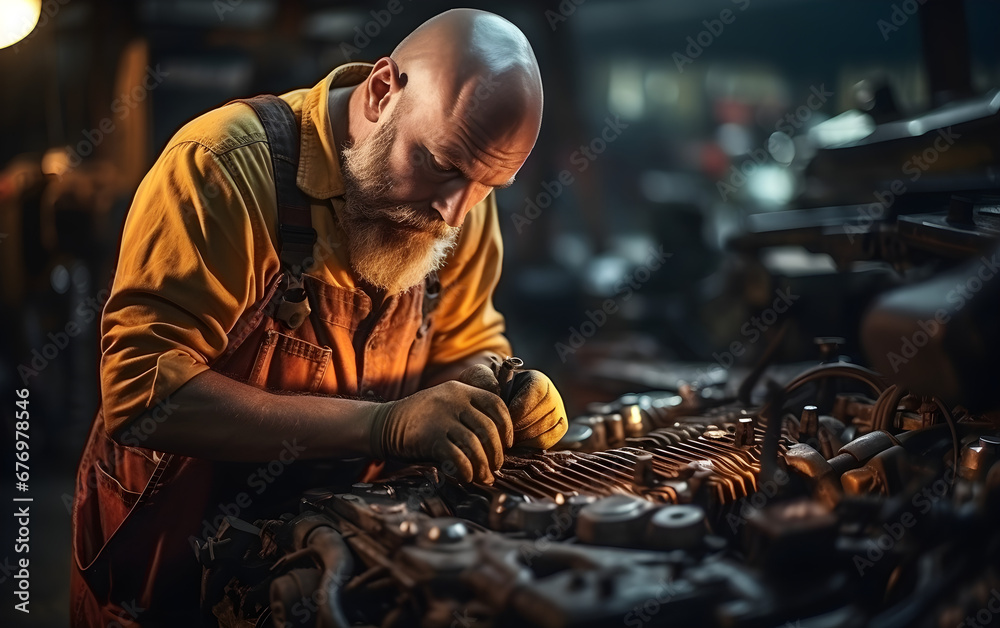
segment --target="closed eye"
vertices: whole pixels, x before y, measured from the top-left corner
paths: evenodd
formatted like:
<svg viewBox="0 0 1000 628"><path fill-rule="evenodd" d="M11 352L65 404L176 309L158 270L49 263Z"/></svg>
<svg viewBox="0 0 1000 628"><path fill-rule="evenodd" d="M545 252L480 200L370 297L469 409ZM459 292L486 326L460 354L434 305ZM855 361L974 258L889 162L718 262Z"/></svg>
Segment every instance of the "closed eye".
<svg viewBox="0 0 1000 628"><path fill-rule="evenodd" d="M428 161L433 169L441 173L454 173L457 169L449 163L444 163L428 151Z"/></svg>
<svg viewBox="0 0 1000 628"><path fill-rule="evenodd" d="M468 173L457 166L450 160L445 161L431 153L425 146L424 151L426 155L426 161L435 172L445 175L451 175L458 174L470 181L475 181ZM503 189L511 186L514 182L514 176L507 181L499 185L492 186L484 184L483 185L491 189Z"/></svg>

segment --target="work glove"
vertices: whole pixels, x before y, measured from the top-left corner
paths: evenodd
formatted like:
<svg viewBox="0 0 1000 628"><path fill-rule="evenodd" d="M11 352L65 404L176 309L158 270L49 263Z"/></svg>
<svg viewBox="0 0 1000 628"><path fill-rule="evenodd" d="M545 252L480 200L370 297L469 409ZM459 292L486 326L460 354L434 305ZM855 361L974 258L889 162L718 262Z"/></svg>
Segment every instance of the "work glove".
<svg viewBox="0 0 1000 628"><path fill-rule="evenodd" d="M401 400L377 404L370 434L370 450L377 459L395 459L404 461L441 463L443 471L465 482L476 481L493 484L492 471L503 465L504 449L513 446L514 432L508 410L499 396L457 381L450 381L418 392Z"/></svg>
<svg viewBox="0 0 1000 628"><path fill-rule="evenodd" d="M561 396L549 378L538 370L522 370L514 369L509 383L499 381L498 375L504 376L497 363L492 367L482 364L469 367L460 374L459 381L500 396L506 404L513 424L513 441L519 447L546 449L558 442L568 429L568 420Z"/></svg>

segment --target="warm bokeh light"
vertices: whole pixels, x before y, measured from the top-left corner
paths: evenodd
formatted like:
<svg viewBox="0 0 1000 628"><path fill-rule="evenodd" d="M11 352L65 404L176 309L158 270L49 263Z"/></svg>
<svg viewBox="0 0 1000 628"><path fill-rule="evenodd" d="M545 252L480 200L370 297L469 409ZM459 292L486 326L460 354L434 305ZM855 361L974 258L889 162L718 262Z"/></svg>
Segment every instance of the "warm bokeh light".
<svg viewBox="0 0 1000 628"><path fill-rule="evenodd" d="M38 22L41 12L41 0L0 0L0 49L8 47L24 39L35 27Z"/></svg>
<svg viewBox="0 0 1000 628"><path fill-rule="evenodd" d="M61 176L67 172L71 167L69 154L65 148L56 148L46 151L42 158L41 167L44 174L55 176Z"/></svg>

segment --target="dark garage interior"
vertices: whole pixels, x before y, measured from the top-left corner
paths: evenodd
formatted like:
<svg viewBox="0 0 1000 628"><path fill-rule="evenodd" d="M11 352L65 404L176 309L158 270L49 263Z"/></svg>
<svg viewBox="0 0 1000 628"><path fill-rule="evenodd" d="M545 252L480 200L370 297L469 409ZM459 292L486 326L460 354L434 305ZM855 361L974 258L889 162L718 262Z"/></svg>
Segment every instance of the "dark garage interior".
<svg viewBox="0 0 1000 628"><path fill-rule="evenodd" d="M217 411L189 409L191 450L151 447L177 417L154 417L152 440L126 442L94 419L116 389L109 381L117 298L128 298L121 265L141 276L129 247L161 227L124 221L181 206L146 187L174 176L178 161L164 161L186 124L237 99L311 89L339 66L388 58L410 32L456 5L432 0L358 3L317 0L11 0L1 3L0 282L6 485L14 514L0 522L4 626L190 626L170 606L197 608L199 625L234 626L878 626L1000 626L1000 362L1000 283L992 281L1000 266L1000 5L990 0L572 0L475 4L511 23L531 46L543 89L538 137L510 187L496 186L496 237L502 238L502 273L491 295L515 359L484 365L514 436L488 477L462 478L451 463L408 455L312 455L274 456L226 453L208 435ZM143 562L120 561L151 527L185 526L155 479L216 450L178 500L212 499L179 550L199 571L180 586L141 587ZM126 497L123 527L83 513L81 485L91 476ZM87 477L89 433L124 467L128 455L161 471L133 487L105 463ZM523 404L539 380L562 423L542 448ZM330 388L326 396L395 408L373 425L401 425L406 396L361 389ZM294 404L318 390L275 389L237 378ZM191 348L191 368L224 373L212 355ZM150 244L149 267L186 264ZM89 613L70 590L86 586L104 614ZM231 197L225 182L199 199L208 209ZM238 308L228 328L184 332L233 341ZM336 341L308 344L333 355L328 378L339 377ZM101 527L103 549L82 540L85 526ZM148 313L169 300L149 282ZM515 63L522 51L511 47L490 63ZM451 316L448 285L433 316ZM432 324L429 357L448 334ZM361 281L373 310L384 295ZM445 421L433 407L413 425ZM234 453L247 426L227 433ZM433 391L429 366L418 388ZM369 442L397 446L387 432ZM217 481L238 478L221 494Z"/></svg>

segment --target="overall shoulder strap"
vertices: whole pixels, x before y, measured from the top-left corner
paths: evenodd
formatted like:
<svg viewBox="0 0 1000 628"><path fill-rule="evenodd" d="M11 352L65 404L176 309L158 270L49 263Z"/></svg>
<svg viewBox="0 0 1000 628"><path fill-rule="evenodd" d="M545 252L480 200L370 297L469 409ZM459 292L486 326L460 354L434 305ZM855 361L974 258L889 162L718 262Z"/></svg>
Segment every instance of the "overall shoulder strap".
<svg viewBox="0 0 1000 628"><path fill-rule="evenodd" d="M285 101L275 95L261 95L252 98L239 100L253 109L263 125L270 149L275 183L279 229L278 240L280 262L288 282L275 316L291 328L297 328L309 314L310 310L302 282L302 274L307 261L312 257L317 235L312 225L310 202L295 183L299 160L300 136L294 113Z"/></svg>

